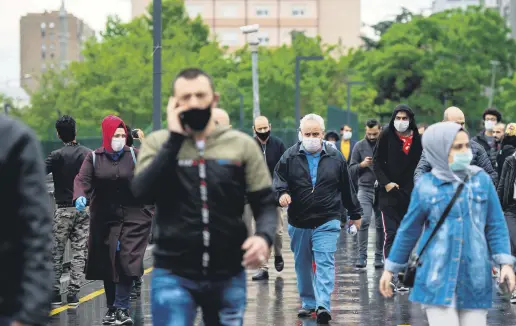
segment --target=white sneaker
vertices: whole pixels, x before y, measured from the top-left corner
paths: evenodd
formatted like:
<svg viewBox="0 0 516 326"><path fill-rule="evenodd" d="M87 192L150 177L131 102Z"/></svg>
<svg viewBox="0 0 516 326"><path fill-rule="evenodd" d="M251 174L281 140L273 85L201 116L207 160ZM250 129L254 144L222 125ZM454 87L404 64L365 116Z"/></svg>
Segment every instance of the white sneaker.
<svg viewBox="0 0 516 326"><path fill-rule="evenodd" d="M514 291L511 296L510 302L513 304L516 304L516 291Z"/></svg>

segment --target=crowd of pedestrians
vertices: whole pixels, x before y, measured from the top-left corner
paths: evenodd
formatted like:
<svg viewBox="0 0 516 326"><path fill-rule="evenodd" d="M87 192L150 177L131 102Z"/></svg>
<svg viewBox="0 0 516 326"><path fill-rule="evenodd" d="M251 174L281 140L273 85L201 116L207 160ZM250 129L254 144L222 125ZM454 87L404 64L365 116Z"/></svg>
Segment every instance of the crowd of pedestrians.
<svg viewBox="0 0 516 326"><path fill-rule="evenodd" d="M152 318L155 325L193 325L200 307L205 325L243 325L247 288L246 267L257 270L251 279L257 282L269 279L269 263L280 273L285 267L282 246L286 221L301 304L297 316L302 319L314 317L320 325L332 321L331 299L335 282L335 256L343 227L351 234L357 229L356 269L368 267L369 227L375 225L374 268L383 270L379 291L387 298L398 292L410 291L410 299L423 305L430 325L486 325L487 310L492 306L493 275L500 290L512 293L511 302L516 303L514 261L516 253L516 123L504 123L500 112L490 108L482 114L483 131L471 138L463 111L455 106L444 110L442 122L430 125L419 123L411 107L401 104L395 107L387 126L373 118L364 123L364 139L356 141L357 130L346 124L339 131L326 131L324 118L311 112L300 120L297 143L288 148L274 134L275 128L264 115L253 119L253 137L232 128L228 113L217 107L219 95L210 76L198 68L185 69L176 76L167 108L167 128L147 135L128 127L121 118L109 115L101 122L102 146L93 150L78 144L76 122L70 115L58 118L55 127L63 146L49 154L43 165L41 151L32 132L18 122L1 116L2 149L0 153L0 175L2 179L2 206L13 219L13 228L0 230L0 259L11 262L9 269L0 269L0 276L11 281L0 290L0 326L43 325L51 305L62 305L61 280L66 242L71 244L72 260L65 302L70 306L80 305L78 294L84 279L103 281L107 307L102 325L131 325L130 299L140 296L145 251L149 242L155 243L151 293ZM55 209L53 215L44 190L45 167L54 180ZM141 141L141 147L135 148L135 140Z"/></svg>

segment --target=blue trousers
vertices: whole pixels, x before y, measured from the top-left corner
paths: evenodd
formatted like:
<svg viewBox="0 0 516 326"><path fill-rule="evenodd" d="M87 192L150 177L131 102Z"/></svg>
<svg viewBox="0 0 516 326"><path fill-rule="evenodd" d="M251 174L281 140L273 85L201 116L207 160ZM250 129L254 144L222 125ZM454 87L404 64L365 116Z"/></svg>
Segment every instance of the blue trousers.
<svg viewBox="0 0 516 326"><path fill-rule="evenodd" d="M334 254L337 248L337 243L340 236L340 220L332 220L314 229L305 229L288 226L288 232L291 239L291 249L294 254L298 290L302 301L302 308L309 309L316 309L320 307L330 311L330 302L331 294L334 290L335 278L335 261ZM312 267L313 259L316 264L316 270L314 275Z"/></svg>
<svg viewBox="0 0 516 326"><path fill-rule="evenodd" d="M195 281L175 275L164 269L154 269L152 276L151 302L153 325L166 326L194 326L198 305L202 308L203 313L204 325L209 326L242 326L246 304L246 275L245 271L229 279L222 281Z"/></svg>

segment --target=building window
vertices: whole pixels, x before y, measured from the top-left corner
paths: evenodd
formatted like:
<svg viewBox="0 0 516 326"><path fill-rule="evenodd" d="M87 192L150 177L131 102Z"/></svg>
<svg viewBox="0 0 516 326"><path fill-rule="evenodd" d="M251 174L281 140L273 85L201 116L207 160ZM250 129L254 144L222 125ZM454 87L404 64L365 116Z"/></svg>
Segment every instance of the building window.
<svg viewBox="0 0 516 326"><path fill-rule="evenodd" d="M237 10L236 6L232 5L227 5L223 7L222 12L223 17L228 18L238 17L237 16Z"/></svg>
<svg viewBox="0 0 516 326"><path fill-rule="evenodd" d="M41 58L44 59L46 58L46 46L43 44L41 47Z"/></svg>
<svg viewBox="0 0 516 326"><path fill-rule="evenodd" d="M260 33L257 37L260 43L260 45L268 45L270 40L268 34L266 33Z"/></svg>
<svg viewBox="0 0 516 326"><path fill-rule="evenodd" d="M41 66L41 70L43 73L46 69L46 64L44 63L43 62Z"/></svg>
<svg viewBox="0 0 516 326"><path fill-rule="evenodd" d="M41 26L41 35L43 39L45 37L46 29L46 25L43 21L40 26Z"/></svg>
<svg viewBox="0 0 516 326"><path fill-rule="evenodd" d="M269 16L269 9L266 7L256 7L255 12L256 12L256 16L261 17Z"/></svg>
<svg viewBox="0 0 516 326"><path fill-rule="evenodd" d="M306 15L306 8L302 6L293 6L292 9L292 16L297 17L301 17Z"/></svg>
<svg viewBox="0 0 516 326"><path fill-rule="evenodd" d="M49 23L49 28L52 29L55 27L55 24L52 22Z"/></svg>
<svg viewBox="0 0 516 326"><path fill-rule="evenodd" d="M50 50L54 50L55 48L54 44L50 44L49 48Z"/></svg>
<svg viewBox="0 0 516 326"><path fill-rule="evenodd" d="M221 44L224 46L230 46L234 45L238 43L238 34L235 32L223 32L225 33L221 33L220 36Z"/></svg>
<svg viewBox="0 0 516 326"><path fill-rule="evenodd" d="M53 54L55 53L51 53L50 56L51 59L53 59L55 55Z"/></svg>
<svg viewBox="0 0 516 326"><path fill-rule="evenodd" d="M50 63L50 69L54 69L55 67L54 63Z"/></svg>
<svg viewBox="0 0 516 326"><path fill-rule="evenodd" d="M186 6L186 10L188 14L191 18L194 18L200 15L202 15L203 10L203 6L201 5L197 5L187 4Z"/></svg>

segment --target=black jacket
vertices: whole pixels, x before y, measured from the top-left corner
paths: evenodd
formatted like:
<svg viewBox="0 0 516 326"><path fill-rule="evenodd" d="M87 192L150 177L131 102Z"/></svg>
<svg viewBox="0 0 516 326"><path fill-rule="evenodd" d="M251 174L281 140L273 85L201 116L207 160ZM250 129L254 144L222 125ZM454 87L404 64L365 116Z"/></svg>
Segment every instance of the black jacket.
<svg viewBox="0 0 516 326"><path fill-rule="evenodd" d="M356 198L351 182L346 161L341 153L331 146L325 146L322 152L318 166L315 188L312 183L306 155L300 149L301 142L298 142L283 154L275 169L273 181L273 188L276 194L276 203L283 194L288 193L291 197L292 201L288 209L288 220L290 225L300 228L315 228L333 219L342 219L342 205L348 210L348 214L352 220L359 220L362 215L362 210Z"/></svg>
<svg viewBox="0 0 516 326"><path fill-rule="evenodd" d="M0 271L0 279L4 281L0 287L0 316L5 316L29 325L45 325L49 315L52 289L52 219L50 202L45 181L44 167L40 145L36 137L29 128L22 124L4 116L0 116L0 185L1 191L0 202L2 227L0 227L0 260L2 264Z"/></svg>
<svg viewBox="0 0 516 326"><path fill-rule="evenodd" d="M504 147L499 151L497 151L496 160L496 169L498 173L498 175L501 175L503 166L505 162L506 158L512 155L516 152L516 148L512 145L507 144L507 145L502 146Z"/></svg>
<svg viewBox="0 0 516 326"><path fill-rule="evenodd" d="M473 159L470 164L477 166L481 168L488 174L489 174L494 184L496 185L498 180L498 174L493 167L490 159L488 155L482 146L472 140L470 143L473 155ZM432 168L426 159L425 152L423 151L422 155L414 174L414 183L425 173L430 172Z"/></svg>
<svg viewBox="0 0 516 326"><path fill-rule="evenodd" d="M516 179L516 157L513 155L507 158L503 166L500 181L497 187L497 192L503 209L505 213L510 212L516 215L516 201L514 198L514 190Z"/></svg>
<svg viewBox="0 0 516 326"><path fill-rule="evenodd" d="M54 197L58 206L63 207L73 207L73 190L74 180L80 169L85 158L91 151L90 149L76 143L70 143L72 144L67 144L63 147L50 153L45 161L47 174L52 173L54 184Z"/></svg>
<svg viewBox="0 0 516 326"><path fill-rule="evenodd" d="M280 139L272 135L271 135L265 144L263 144L255 137L256 141L260 147L263 154L264 152L266 162L271 176L272 178L274 171L276 165L285 151L286 147Z"/></svg>
<svg viewBox="0 0 516 326"><path fill-rule="evenodd" d="M376 177L373 170L373 165L365 168L360 168L360 163L367 157L373 157L376 144L372 146L367 139L363 139L358 142L354 147L351 157L349 168L350 173L353 178L358 180L358 186L367 187L373 187L376 181Z"/></svg>
<svg viewBox="0 0 516 326"><path fill-rule="evenodd" d="M406 211L412 190L414 186L413 176L420 159L422 152L422 145L416 122L412 111L407 105L398 105L394 111L389 126L383 129L379 137L377 145L374 152L373 161L373 168L380 186L379 199L380 208L387 206L397 206L400 211L400 214L404 215ZM403 143L399 137L394 126L394 121L396 114L401 111L406 111L410 119L409 129L413 131L413 138L411 147L408 155L403 152L402 145ZM400 188L386 193L385 186L392 182L398 184Z"/></svg>
<svg viewBox="0 0 516 326"><path fill-rule="evenodd" d="M490 146L488 141L485 135L485 130L482 130L478 135L472 138L472 140L476 142L483 147L487 154L488 152L488 155L491 151L492 147Z"/></svg>
<svg viewBox="0 0 516 326"><path fill-rule="evenodd" d="M194 280L226 280L243 271L242 263L243 255L242 245L247 238L247 229L242 217L244 210L244 197L247 196L256 222L256 235L263 237L272 246L277 226L277 208L271 186L271 178L262 154L252 137L229 127L218 126L207 138L203 149L199 149L193 139L165 130L154 132L144 139L139 154L132 186L133 194L146 202L156 202L154 263L156 267L166 269L176 275ZM209 256L208 266L202 266L206 252Z"/></svg>

